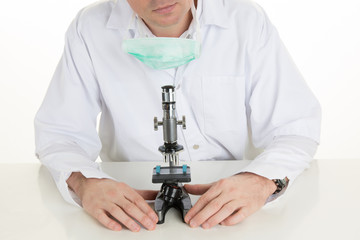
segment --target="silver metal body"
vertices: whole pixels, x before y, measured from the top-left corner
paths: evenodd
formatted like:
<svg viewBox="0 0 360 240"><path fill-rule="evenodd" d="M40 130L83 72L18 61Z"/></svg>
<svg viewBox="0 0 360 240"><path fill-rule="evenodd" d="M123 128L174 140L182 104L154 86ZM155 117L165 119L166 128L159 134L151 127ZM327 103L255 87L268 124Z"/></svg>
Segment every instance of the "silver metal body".
<svg viewBox="0 0 360 240"><path fill-rule="evenodd" d="M163 154L165 162L169 162L169 166L179 166L179 157L178 152L184 148L182 146L177 144L177 125L182 125L183 129L186 129L186 120L184 115L181 121L178 121L176 115L176 109L175 90L174 86L163 86L162 89L162 103L163 115L162 122L158 121L156 117L154 119L154 130L157 131L159 126L163 126L163 135L164 145L159 148L159 151Z"/></svg>

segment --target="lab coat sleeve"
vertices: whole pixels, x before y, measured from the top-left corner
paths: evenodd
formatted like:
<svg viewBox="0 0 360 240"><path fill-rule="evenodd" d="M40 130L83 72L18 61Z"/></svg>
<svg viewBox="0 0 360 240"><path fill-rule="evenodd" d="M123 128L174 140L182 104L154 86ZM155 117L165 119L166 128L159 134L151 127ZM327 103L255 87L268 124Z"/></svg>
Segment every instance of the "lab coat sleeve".
<svg viewBox="0 0 360 240"><path fill-rule="evenodd" d="M99 89L89 53L86 47L86 43L82 38L78 18L76 18L70 26L66 34L66 39L64 52L55 72L44 100L35 118L35 128L36 154L39 159L50 171L60 192L66 201L74 204L78 202L73 193L68 188L66 181L72 172L81 172L85 177L98 178L111 178L101 171L99 167L95 162L101 148L101 144L96 129L96 123L97 117L101 110L101 98Z"/></svg>
<svg viewBox="0 0 360 240"><path fill-rule="evenodd" d="M258 31L253 40L249 53L249 62L247 98L247 112L253 143L256 148L264 149L264 152L254 159L250 165L244 170L264 176L270 179L282 179L287 176L291 182L308 166L315 153L316 147L320 139L320 132L321 110L319 103L307 85L294 63L281 40L278 33L264 12L260 9L260 15L257 27Z"/></svg>
<svg viewBox="0 0 360 240"><path fill-rule="evenodd" d="M309 167L314 155L315 155L318 145L314 140L300 136L278 136L271 142L261 154L246 167L241 172L251 172L268 178L269 179L283 179L287 176L290 180L288 184L292 184L293 180L305 169Z"/></svg>

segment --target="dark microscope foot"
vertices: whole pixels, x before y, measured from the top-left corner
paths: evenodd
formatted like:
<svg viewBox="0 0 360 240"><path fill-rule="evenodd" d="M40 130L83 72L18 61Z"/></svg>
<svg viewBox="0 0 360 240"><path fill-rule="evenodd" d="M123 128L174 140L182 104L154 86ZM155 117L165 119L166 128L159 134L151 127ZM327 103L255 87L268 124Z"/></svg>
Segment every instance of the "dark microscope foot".
<svg viewBox="0 0 360 240"><path fill-rule="evenodd" d="M165 216L168 210L173 207L179 210L182 216L183 223L186 223L184 219L187 213L192 207L191 203L191 199L186 191L183 187L181 183L174 184L163 184L163 185L155 200L155 211L158 216L158 224L161 224L165 222Z"/></svg>

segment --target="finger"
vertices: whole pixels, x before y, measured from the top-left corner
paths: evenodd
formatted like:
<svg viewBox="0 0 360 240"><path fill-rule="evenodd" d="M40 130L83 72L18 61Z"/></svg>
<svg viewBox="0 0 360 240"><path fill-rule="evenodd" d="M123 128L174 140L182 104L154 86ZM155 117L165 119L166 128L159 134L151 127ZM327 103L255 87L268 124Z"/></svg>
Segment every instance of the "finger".
<svg viewBox="0 0 360 240"><path fill-rule="evenodd" d="M118 206L116 204L112 204L112 206L109 206L106 210L109 214L115 218L120 222L126 226L129 230L133 232L137 232L140 231L140 226L131 218Z"/></svg>
<svg viewBox="0 0 360 240"><path fill-rule="evenodd" d="M228 217L219 224L223 225L228 226L234 225L241 222L242 221L247 217L250 215L247 208L246 207L242 207L236 212Z"/></svg>
<svg viewBox="0 0 360 240"><path fill-rule="evenodd" d="M112 219L106 214L104 210L99 209L96 213L90 214L94 217L99 221L102 225L111 230L118 231L120 231L122 228L121 224Z"/></svg>
<svg viewBox="0 0 360 240"><path fill-rule="evenodd" d="M227 204L229 200L227 196L221 195L217 197L210 202L200 211L197 214L193 216L189 223L192 228L197 227L201 225L207 221L210 217L217 213L221 210L223 206Z"/></svg>
<svg viewBox="0 0 360 240"><path fill-rule="evenodd" d="M213 227L223 221L231 215L239 208L239 203L235 201L231 201L223 206L222 207L217 213L212 216L206 221L202 224L202 226L204 229L208 229Z"/></svg>
<svg viewBox="0 0 360 240"><path fill-rule="evenodd" d="M148 230L154 230L156 227L156 223L158 222L154 222L151 218L138 208L135 204L128 201L127 201L119 204L119 205L127 214L128 215L135 219ZM128 221L128 219L125 220Z"/></svg>
<svg viewBox="0 0 360 240"><path fill-rule="evenodd" d="M211 201L219 196L221 192L221 190L217 188L211 188L204 194L203 194L195 204L189 211L186 215L185 218L185 222L189 224L190 224L191 219L199 213L204 207L208 205ZM199 223L198 223L194 221L194 223L193 224L197 226L203 222Z"/></svg>
<svg viewBox="0 0 360 240"><path fill-rule="evenodd" d="M144 213L156 224L158 221L158 217L156 213L154 211L139 193L138 193L136 189L135 191L131 191L127 192L125 196L129 201L133 203Z"/></svg>
<svg viewBox="0 0 360 240"><path fill-rule="evenodd" d="M158 193L158 191L152 190L136 190L135 188L135 190L140 196L146 200L155 200L156 197Z"/></svg>
<svg viewBox="0 0 360 240"><path fill-rule="evenodd" d="M213 185L211 184L197 184L193 185L189 184L185 184L184 187L187 192L194 195L201 195L205 193L205 192L209 190L209 188Z"/></svg>

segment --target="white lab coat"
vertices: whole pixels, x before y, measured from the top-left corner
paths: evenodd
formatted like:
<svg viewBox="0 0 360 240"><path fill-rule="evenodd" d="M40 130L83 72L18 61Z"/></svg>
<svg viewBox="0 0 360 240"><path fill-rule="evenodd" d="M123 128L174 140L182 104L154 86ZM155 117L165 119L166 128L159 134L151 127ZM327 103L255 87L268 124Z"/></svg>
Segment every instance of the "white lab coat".
<svg viewBox="0 0 360 240"><path fill-rule="evenodd" d="M170 84L176 87L177 113L180 119L183 114L187 117L187 130L179 130L178 143L184 145L185 151L180 154L180 160L187 161L230 159L243 160L250 145L266 150L245 169L233 170L253 172L271 179L288 177L291 181L309 165L319 141L320 129L320 106L306 84L281 41L277 32L262 9L255 3L244 0L226 0L198 1L197 14L200 21L201 35L201 57L177 69L163 70L154 70L122 50L122 40L127 36L136 36L138 24L131 22L133 11L126 1L109 1L99 2L81 10L67 31L64 53L55 73L43 103L35 118L36 142L36 152L41 161L50 170L61 193L67 201L75 203L65 181L73 171L80 171L87 177L103 178L109 176L100 171L95 161L99 154L103 161L161 161L162 157L157 148L163 144L162 133L153 131L153 116L162 117L161 98L161 86ZM101 116L99 134L96 130L96 122L99 112ZM195 32L189 28L189 35Z"/></svg>

